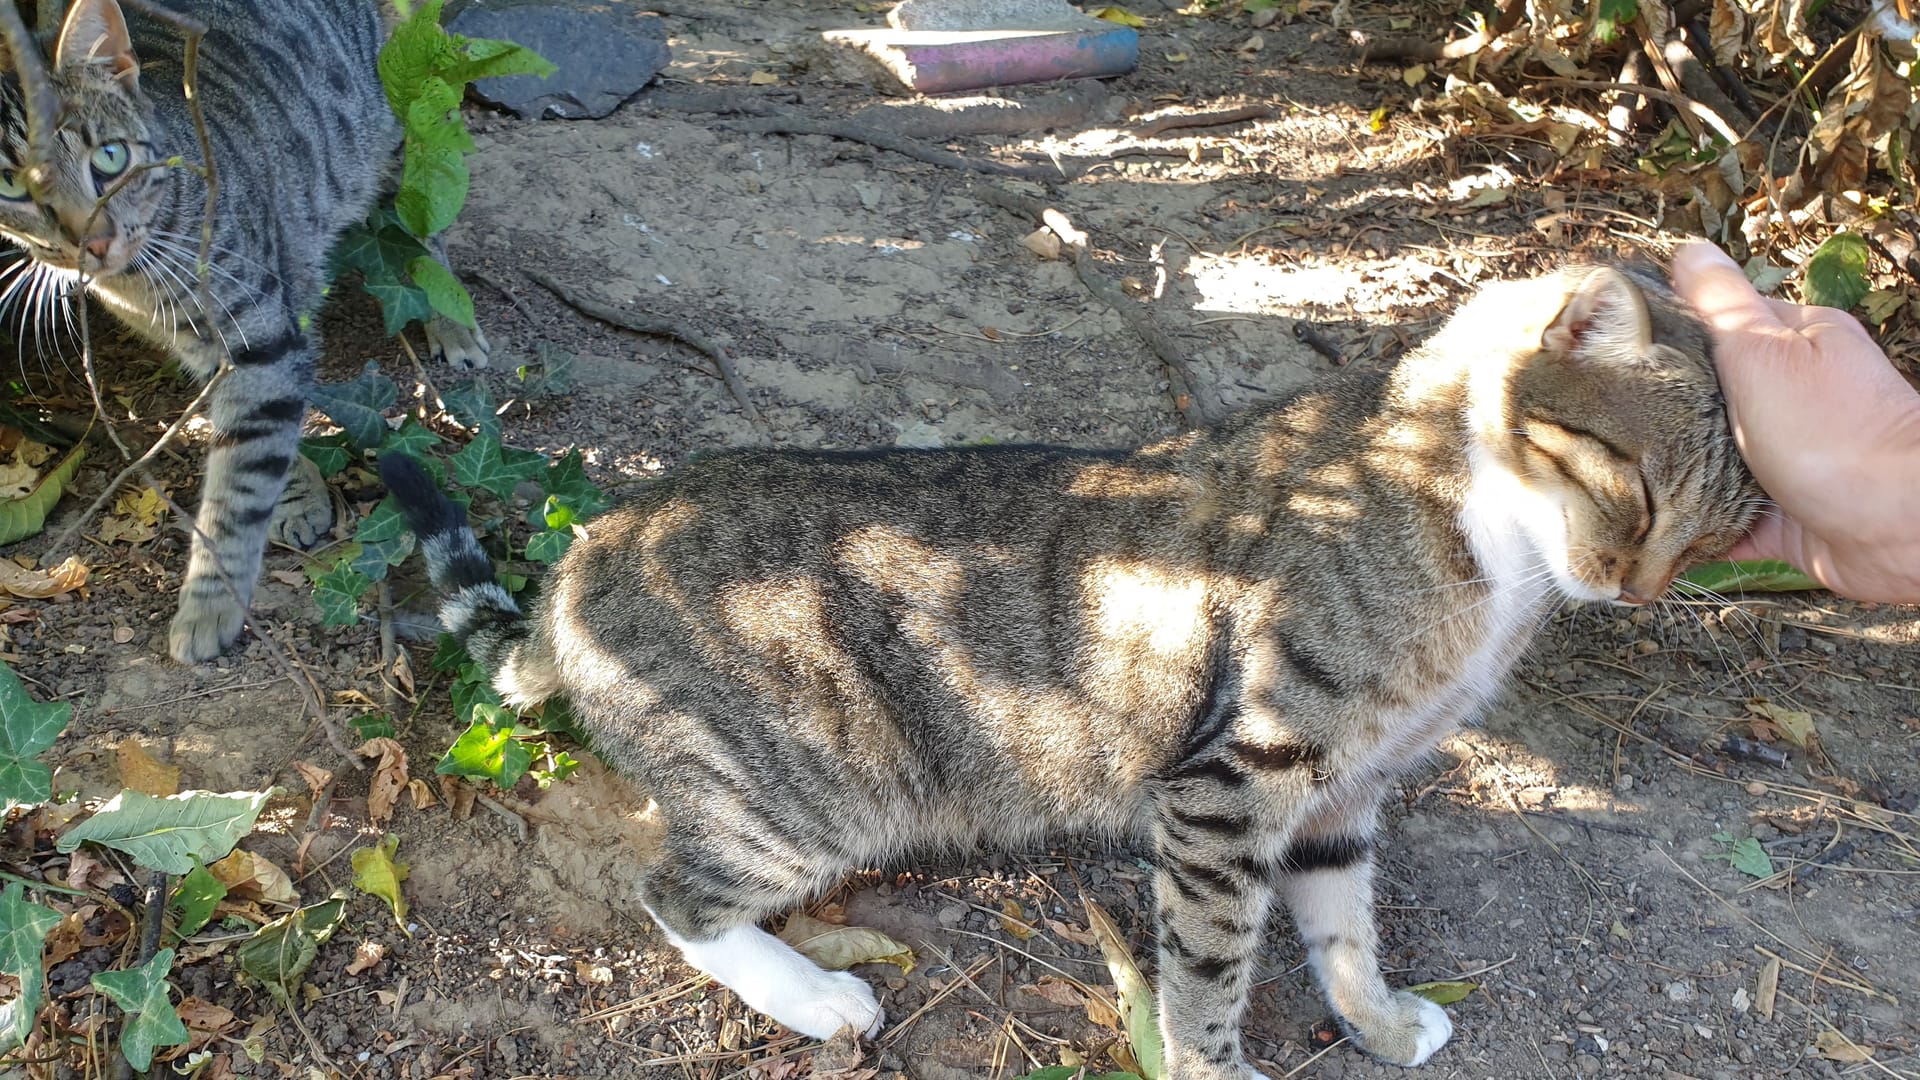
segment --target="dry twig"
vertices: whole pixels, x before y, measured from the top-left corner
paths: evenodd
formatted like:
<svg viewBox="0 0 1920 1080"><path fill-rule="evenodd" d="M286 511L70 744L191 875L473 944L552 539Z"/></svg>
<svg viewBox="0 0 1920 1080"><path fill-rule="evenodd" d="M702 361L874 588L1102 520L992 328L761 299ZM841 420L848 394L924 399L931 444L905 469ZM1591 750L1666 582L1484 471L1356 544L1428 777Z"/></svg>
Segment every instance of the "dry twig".
<svg viewBox="0 0 1920 1080"><path fill-rule="evenodd" d="M1193 114L1170 114L1144 121L1128 129L1128 134L1138 139L1152 138L1170 130L1221 126L1272 117L1275 110L1266 106L1248 106L1233 109Z"/></svg>
<svg viewBox="0 0 1920 1080"><path fill-rule="evenodd" d="M778 134L816 134L863 143L900 154L925 163L975 172L1045 182L1061 179L1061 173L1052 166L1010 165L1001 162L970 158L855 121L814 118L770 116L723 122L717 126L725 130L747 133Z"/></svg>

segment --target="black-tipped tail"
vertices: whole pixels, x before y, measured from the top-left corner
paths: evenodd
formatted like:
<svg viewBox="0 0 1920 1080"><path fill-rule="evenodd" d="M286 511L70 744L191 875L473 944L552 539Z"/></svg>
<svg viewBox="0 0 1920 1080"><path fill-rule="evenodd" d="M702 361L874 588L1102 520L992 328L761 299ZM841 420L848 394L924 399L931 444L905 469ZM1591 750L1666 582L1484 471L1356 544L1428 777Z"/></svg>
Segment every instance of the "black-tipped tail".
<svg viewBox="0 0 1920 1080"><path fill-rule="evenodd" d="M451 501L417 461L403 454L387 454L379 460L380 475L418 539L433 587L441 594L440 617L442 625L487 671L500 672L515 647L528 637L524 616L511 596L495 579L492 563L468 525L465 512Z"/></svg>

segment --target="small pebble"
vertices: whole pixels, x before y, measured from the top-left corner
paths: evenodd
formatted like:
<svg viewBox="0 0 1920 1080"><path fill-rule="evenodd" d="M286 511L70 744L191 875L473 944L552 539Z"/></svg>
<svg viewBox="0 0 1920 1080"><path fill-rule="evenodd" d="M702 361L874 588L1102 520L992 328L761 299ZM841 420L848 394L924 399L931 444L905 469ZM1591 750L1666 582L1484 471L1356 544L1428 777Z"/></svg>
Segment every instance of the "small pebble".
<svg viewBox="0 0 1920 1080"><path fill-rule="evenodd" d="M1767 784L1758 780L1752 780L1745 787L1746 792L1752 796L1761 796L1766 794L1770 790Z"/></svg>

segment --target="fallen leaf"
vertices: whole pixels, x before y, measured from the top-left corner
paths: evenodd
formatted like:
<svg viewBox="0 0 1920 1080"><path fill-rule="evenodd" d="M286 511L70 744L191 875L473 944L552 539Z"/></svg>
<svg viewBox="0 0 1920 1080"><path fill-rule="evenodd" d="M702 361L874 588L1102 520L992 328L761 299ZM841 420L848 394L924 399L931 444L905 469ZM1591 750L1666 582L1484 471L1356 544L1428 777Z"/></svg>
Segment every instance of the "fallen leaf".
<svg viewBox="0 0 1920 1080"><path fill-rule="evenodd" d="M348 975L358 976L373 968L383 960L386 954L386 946L382 943L370 940L363 940L356 946L354 958L345 969Z"/></svg>
<svg viewBox="0 0 1920 1080"><path fill-rule="evenodd" d="M44 599L81 588L87 581L90 569L75 556L71 556L50 570L30 570L9 559L0 559L0 591L26 599Z"/></svg>
<svg viewBox="0 0 1920 1080"><path fill-rule="evenodd" d="M119 744L115 752L122 786L153 796L169 796L178 793L181 771L178 767L162 764L149 755L136 739L128 737Z"/></svg>
<svg viewBox="0 0 1920 1080"><path fill-rule="evenodd" d="M1862 1064L1872 1060L1872 1055L1835 1028L1827 1028L1818 1035L1815 1041L1815 1049L1822 1058L1839 1063L1852 1064Z"/></svg>
<svg viewBox="0 0 1920 1080"><path fill-rule="evenodd" d="M407 904L400 886L409 875L408 865L394 858L400 839L388 833L378 845L355 850L351 857L354 886L362 891L386 901L392 911L397 925L411 937L406 927Z"/></svg>
<svg viewBox="0 0 1920 1080"><path fill-rule="evenodd" d="M762 86L779 84L779 76L767 71L755 71L749 77L749 85Z"/></svg>
<svg viewBox="0 0 1920 1080"><path fill-rule="evenodd" d="M1082 1008L1088 996L1075 987L1055 977L1043 977L1039 983L1021 987L1020 992L1040 998L1056 1005L1074 1009Z"/></svg>
<svg viewBox="0 0 1920 1080"><path fill-rule="evenodd" d="M1044 924L1051 932L1073 943L1085 946L1092 946L1097 944L1097 938L1091 932L1071 926L1062 921L1053 919L1046 919Z"/></svg>
<svg viewBox="0 0 1920 1080"><path fill-rule="evenodd" d="M194 997L186 997L176 1007L176 1013L189 1031L190 1041L182 1051L202 1048L237 1022L233 1012L225 1007Z"/></svg>
<svg viewBox="0 0 1920 1080"><path fill-rule="evenodd" d="M816 919L803 913L795 913L789 917L778 936L820 966L830 970L842 970L861 963L890 963L900 968L903 975L912 973L917 960L910 949L879 931L864 927L838 926Z"/></svg>
<svg viewBox="0 0 1920 1080"><path fill-rule="evenodd" d="M40 470L24 462L17 461L0 463L0 500L17 500L31 493L40 476Z"/></svg>
<svg viewBox="0 0 1920 1080"><path fill-rule="evenodd" d="M124 880L118 872L96 857L88 849L82 848L73 852L69 859L66 882L71 888L85 889L90 886L104 888Z"/></svg>
<svg viewBox="0 0 1920 1080"><path fill-rule="evenodd" d="M1776 705L1764 698L1752 698L1745 703L1747 711L1771 724L1790 742L1803 749L1810 749L1810 743L1817 743L1817 735L1812 715L1808 712L1786 709Z"/></svg>
<svg viewBox="0 0 1920 1080"><path fill-rule="evenodd" d="M448 804L453 819L457 821L465 821L471 816L476 794L475 789L454 776L443 775L439 777L441 794Z"/></svg>
<svg viewBox="0 0 1920 1080"><path fill-rule="evenodd" d="M1417 64L1401 70L1401 80L1409 87L1417 86L1427 78L1429 71L1425 66Z"/></svg>
<svg viewBox="0 0 1920 1080"><path fill-rule="evenodd" d="M294 767L308 786L314 798L320 798L328 785L333 782L334 776L332 771L305 761L294 761Z"/></svg>
<svg viewBox="0 0 1920 1080"><path fill-rule="evenodd" d="M424 780L416 778L409 780L407 788L416 810L425 810L435 805L436 799L430 787Z"/></svg>
<svg viewBox="0 0 1920 1080"><path fill-rule="evenodd" d="M1083 894L1081 899L1090 928L1096 936L1118 994L1120 1013L1133 1055L1140 1067L1141 1075L1151 1078L1165 1076L1164 1054L1151 987L1139 970L1117 926L1101 907Z"/></svg>
<svg viewBox="0 0 1920 1080"><path fill-rule="evenodd" d="M286 872L266 857L241 849L236 850L206 867L226 888L229 896L241 899L255 899L269 904L298 905L299 896Z"/></svg>
<svg viewBox="0 0 1920 1080"><path fill-rule="evenodd" d="M268 576L286 585L305 588L310 585L308 578L302 572L283 570L270 571Z"/></svg>
<svg viewBox="0 0 1920 1080"><path fill-rule="evenodd" d="M1025 922L1025 914L1019 903L1009 898L1002 901L1001 908L1003 914L999 922L1004 931L1022 941L1030 939L1034 933L1033 927Z"/></svg>
<svg viewBox="0 0 1920 1080"><path fill-rule="evenodd" d="M1259 33L1253 33L1235 49L1242 57L1249 57L1264 49L1264 36Z"/></svg>
<svg viewBox="0 0 1920 1080"><path fill-rule="evenodd" d="M1147 24L1144 18L1118 6L1105 6L1087 13L1097 18L1120 25L1135 28L1144 28Z"/></svg>
<svg viewBox="0 0 1920 1080"><path fill-rule="evenodd" d="M392 669L392 675L395 681L407 695L413 695L415 691L415 680L408 652L403 649L398 651Z"/></svg>
<svg viewBox="0 0 1920 1080"><path fill-rule="evenodd" d="M117 498L113 508L113 516L103 521L98 531L99 538L106 543L121 542L138 543L153 539L158 533L159 523L167 508L164 496L149 485L133 490L125 491Z"/></svg>
<svg viewBox="0 0 1920 1080"><path fill-rule="evenodd" d="M379 737L366 741L356 748L356 754L363 757L379 759L368 795L369 819L378 827L391 818L395 802L408 783L408 764L406 751L393 738Z"/></svg>
<svg viewBox="0 0 1920 1080"><path fill-rule="evenodd" d="M59 964L79 953L83 947L82 941L87 920L100 909L96 905L87 905L64 916L48 934L44 942L44 964L49 967Z"/></svg>
<svg viewBox="0 0 1920 1080"><path fill-rule="evenodd" d="M1438 1005L1447 1005L1462 1000L1478 988L1478 984L1464 981L1436 981L1407 986L1406 990Z"/></svg>
<svg viewBox="0 0 1920 1080"><path fill-rule="evenodd" d="M1186 62L1189 58L1188 54L1184 52L1174 52L1164 54L1165 58L1168 62L1177 64Z"/></svg>
<svg viewBox="0 0 1920 1080"><path fill-rule="evenodd" d="M1754 1008L1764 1019L1770 1021L1774 1015L1778 982L1782 966L1782 960L1777 956L1768 958L1758 977L1754 1002Z"/></svg>

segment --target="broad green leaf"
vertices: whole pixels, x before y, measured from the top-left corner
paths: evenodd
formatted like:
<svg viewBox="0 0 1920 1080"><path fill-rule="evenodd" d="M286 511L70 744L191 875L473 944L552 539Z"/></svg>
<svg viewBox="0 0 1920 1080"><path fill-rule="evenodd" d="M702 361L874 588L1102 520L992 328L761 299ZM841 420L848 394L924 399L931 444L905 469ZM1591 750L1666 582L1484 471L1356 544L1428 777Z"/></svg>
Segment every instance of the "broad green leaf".
<svg viewBox="0 0 1920 1080"><path fill-rule="evenodd" d="M330 627L353 626L359 619L358 601L373 583L372 579L351 565L355 555L345 555L330 569L314 577L313 598L323 614L323 625Z"/></svg>
<svg viewBox="0 0 1920 1080"><path fill-rule="evenodd" d="M577 516L572 506L561 498L550 495L542 505L530 512L530 524L538 528L543 526L548 529L568 529L576 522Z"/></svg>
<svg viewBox="0 0 1920 1080"><path fill-rule="evenodd" d="M360 742L382 737L391 738L395 736L395 730L391 715L384 713L376 713L362 716L351 720L350 725L354 730Z"/></svg>
<svg viewBox="0 0 1920 1080"><path fill-rule="evenodd" d="M350 561L351 568L375 583L384 580L390 567L404 562L414 549L416 541L395 498L389 494L360 522L354 538L361 546L359 554Z"/></svg>
<svg viewBox="0 0 1920 1080"><path fill-rule="evenodd" d="M1134 28L1144 28L1147 24L1145 19L1121 7L1115 6L1103 6L1086 12L1094 17L1123 26Z"/></svg>
<svg viewBox="0 0 1920 1080"><path fill-rule="evenodd" d="M431 150L464 153L473 151L474 144L458 111L463 88L452 85L438 75L426 77L421 83L417 95L408 107L404 128L408 153L413 153L415 146Z"/></svg>
<svg viewBox="0 0 1920 1080"><path fill-rule="evenodd" d="M167 979L174 957L174 949L164 947L145 964L124 970L98 972L91 977L91 985L112 999L127 1015L120 1032L122 1055L136 1071L145 1072L150 1066L154 1048L182 1045L189 1041L189 1033L181 1022L169 997L170 986Z"/></svg>
<svg viewBox="0 0 1920 1080"><path fill-rule="evenodd" d="M1746 560L1708 563L1689 569L1680 579L1682 592L1689 585L1717 593L1803 591L1823 588L1818 582L1785 562L1774 560Z"/></svg>
<svg viewBox="0 0 1920 1080"><path fill-rule="evenodd" d="M501 706L502 701L498 693L492 688L490 674L477 663L469 660L461 668L457 678L450 688L450 695L454 704L456 719L468 722L473 721L473 710L476 705Z"/></svg>
<svg viewBox="0 0 1920 1080"><path fill-rule="evenodd" d="M130 790L122 791L90 817L69 829L56 843L57 850L68 854L87 841L124 852L142 867L180 876L191 872L197 859L202 865L224 857L251 828L265 802L280 789L220 794L204 791L189 791L158 798Z"/></svg>
<svg viewBox="0 0 1920 1080"><path fill-rule="evenodd" d="M574 354L544 341L536 342L537 364L520 366L516 372L527 396L536 397L563 395L572 390L572 369L576 358Z"/></svg>
<svg viewBox="0 0 1920 1080"><path fill-rule="evenodd" d="M343 433L302 439L299 447L300 452L317 466L324 477L331 478L343 472L356 456L351 439Z"/></svg>
<svg viewBox="0 0 1920 1080"><path fill-rule="evenodd" d="M418 422L414 417L408 416L403 421L400 427L390 432L381 448L381 453L398 452L419 460L424 458L427 451L443 441L439 435Z"/></svg>
<svg viewBox="0 0 1920 1080"><path fill-rule="evenodd" d="M1418 984L1406 987L1407 991L1439 1005L1445 1006L1463 999L1480 987L1477 983L1461 981L1437 981Z"/></svg>
<svg viewBox="0 0 1920 1080"><path fill-rule="evenodd" d="M219 902L227 893L227 887L202 865L197 865L177 883L169 900L169 907L178 913L177 934L184 939L203 928Z"/></svg>
<svg viewBox="0 0 1920 1080"><path fill-rule="evenodd" d="M337 893L327 901L295 911L263 927L239 947L237 961L243 973L263 984L284 1004L291 1004L293 992L322 945L330 938L343 919L347 906L345 895Z"/></svg>
<svg viewBox="0 0 1920 1080"><path fill-rule="evenodd" d="M578 769L580 762L566 751L550 751L547 758L548 764L541 768L535 769L532 773L539 787L544 790L550 787L553 783L563 781L572 775Z"/></svg>
<svg viewBox="0 0 1920 1080"><path fill-rule="evenodd" d="M478 702L473 708L473 723L450 747L436 767L436 773L488 779L503 789L512 787L528 769L532 760L530 751L513 737L515 722L512 713L499 706Z"/></svg>
<svg viewBox="0 0 1920 1080"><path fill-rule="evenodd" d="M345 231L331 254L331 276L335 278L349 270L360 270L369 285L404 284L406 267L416 258L430 253L424 242L407 231L391 208L377 211L365 222L354 225Z"/></svg>
<svg viewBox="0 0 1920 1080"><path fill-rule="evenodd" d="M1769 855L1759 840L1753 837L1746 837L1734 843L1728 855L1734 868L1751 877L1762 878L1771 876L1775 871Z"/></svg>
<svg viewBox="0 0 1920 1080"><path fill-rule="evenodd" d="M564 452L549 465L544 482L544 488L548 495L562 500L574 511L574 521L584 521L606 510L613 502L586 475L584 469L584 455L576 448Z"/></svg>
<svg viewBox="0 0 1920 1080"><path fill-rule="evenodd" d="M1593 37L1603 44L1613 41L1618 35L1620 27L1633 21L1638 13L1637 0L1595 0L1593 8Z"/></svg>
<svg viewBox="0 0 1920 1080"><path fill-rule="evenodd" d="M912 950L877 930L871 928L830 924L801 913L789 916L778 937L827 970L842 970L862 963L888 963L900 967L902 975L910 974L917 962Z"/></svg>
<svg viewBox="0 0 1920 1080"><path fill-rule="evenodd" d="M1869 277L1869 248L1865 239L1856 233L1836 232L1815 251L1804 266L1803 297L1807 304L1848 310L1861 301L1871 289Z"/></svg>
<svg viewBox="0 0 1920 1080"><path fill-rule="evenodd" d="M1119 1009L1133 1055L1145 1080L1166 1080L1163 1049L1151 987L1139 970L1118 928L1104 910L1082 894L1082 901L1090 928L1101 950L1118 993Z"/></svg>
<svg viewBox="0 0 1920 1080"><path fill-rule="evenodd" d="M405 282L378 284L368 281L362 287L380 303L385 332L390 336L396 336L410 323L427 323L433 315L433 307L425 291L414 285Z"/></svg>
<svg viewBox="0 0 1920 1080"><path fill-rule="evenodd" d="M573 538L571 529L551 529L534 534L528 539L525 550L526 557L530 560L546 564L550 564L556 561L565 553Z"/></svg>
<svg viewBox="0 0 1920 1080"><path fill-rule="evenodd" d="M21 883L13 882L0 891L0 972L13 976L19 982L19 993L0 1009L0 1053L8 1052L26 1042L44 999L42 958L45 939L62 918L56 911L25 900Z"/></svg>
<svg viewBox="0 0 1920 1080"><path fill-rule="evenodd" d="M378 372L377 365L369 362L359 377L350 383L318 384L310 392L313 405L341 428L358 450L378 449L385 441L389 431L382 413L398 401L398 389L394 382Z"/></svg>
<svg viewBox="0 0 1920 1080"><path fill-rule="evenodd" d="M14 804L31 804L45 801L51 797L51 768L33 758L51 747L71 719L72 705L67 703L43 703L35 701L10 667L0 663L0 808Z"/></svg>
<svg viewBox="0 0 1920 1080"><path fill-rule="evenodd" d="M389 833L377 845L356 850L351 855L354 887L383 900L388 904L399 927L410 936L406 928L407 903L400 886L409 875L408 865L395 859L399 838Z"/></svg>
<svg viewBox="0 0 1920 1080"><path fill-rule="evenodd" d="M468 168L461 153L455 150L425 146L410 139L406 145L399 191L395 199L395 208L403 225L417 237L427 237L443 230L452 223L465 201L469 183Z"/></svg>
<svg viewBox="0 0 1920 1080"><path fill-rule="evenodd" d="M461 84L481 79L519 75L533 75L545 78L558 69L534 50L509 41L455 36L455 43L465 58L446 69L447 78Z"/></svg>
<svg viewBox="0 0 1920 1080"><path fill-rule="evenodd" d="M42 474L28 493L21 497L0 501L0 545L9 544L37 534L42 530L47 516L71 480L85 456L85 443L75 445L56 466Z"/></svg>
<svg viewBox="0 0 1920 1080"><path fill-rule="evenodd" d="M432 670L440 672L459 672L463 666L473 663L471 658L452 635L442 632L437 639L436 652L429 664Z"/></svg>
<svg viewBox="0 0 1920 1080"><path fill-rule="evenodd" d="M547 468L547 459L537 453L504 446L497 437L483 431L450 460L456 482L462 486L486 490L501 500L507 500L521 483L543 479Z"/></svg>
<svg viewBox="0 0 1920 1080"><path fill-rule="evenodd" d="M443 407L463 426L478 430L482 435L491 434L497 439L500 429L497 411L498 407L491 394L490 388L483 382L475 381L463 384L443 393L441 399Z"/></svg>
<svg viewBox="0 0 1920 1080"><path fill-rule="evenodd" d="M427 79L437 72L443 71L458 59L452 39L439 24L441 0L426 0L392 31L378 58L377 67L390 106L395 116L403 120Z"/></svg>
<svg viewBox="0 0 1920 1080"><path fill-rule="evenodd" d="M422 256L409 264L408 271L412 282L426 293L428 300L435 312L469 328L476 327L472 297L458 278L431 256Z"/></svg>

